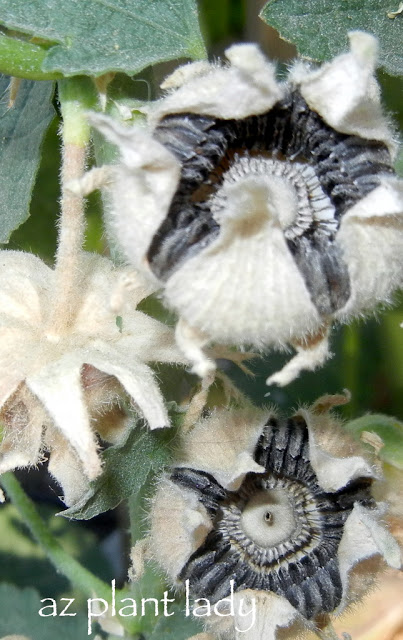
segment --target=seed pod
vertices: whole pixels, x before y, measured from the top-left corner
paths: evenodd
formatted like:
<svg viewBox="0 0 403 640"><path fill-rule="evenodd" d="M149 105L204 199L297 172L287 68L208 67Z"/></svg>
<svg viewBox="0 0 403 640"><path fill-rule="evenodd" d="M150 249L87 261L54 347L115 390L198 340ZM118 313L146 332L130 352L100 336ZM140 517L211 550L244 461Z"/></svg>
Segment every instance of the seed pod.
<svg viewBox="0 0 403 640"><path fill-rule="evenodd" d="M149 109L149 130L125 128L101 115L93 117L96 126L121 149L121 163L116 167L111 210L112 227L128 259L162 289L164 302L178 313L177 341L199 375L205 375L214 366L202 349L210 341L263 350L272 345L282 349L291 343L299 353L267 382L287 385L303 369L314 369L328 358L328 330L333 321L345 322L375 307L378 302L390 302L393 291L401 285L403 266L403 187L391 168L396 146L382 110L375 76L376 40L366 33L350 33L351 51L316 69L297 62L285 83L276 82L274 68L254 45L236 45L227 50L228 65L193 64L182 67L164 83L171 91Z"/></svg>
<svg viewBox="0 0 403 640"><path fill-rule="evenodd" d="M372 496L370 487L379 474L374 467L344 435L337 420L324 410L319 400L310 410L302 410L288 419L278 418L274 413L255 410L219 410L199 422L185 439L181 459L171 471L161 479L151 513L151 550L175 585L185 585L194 600L207 599L212 607L234 592L238 603L242 597L255 600L257 604L255 627L246 638L276 638L276 628L299 624L315 630L325 615L339 613L365 593L383 557L391 566L400 567L400 553L397 544L379 520L382 512ZM227 617L211 616L212 630L231 638L242 617L235 612ZM271 614L266 618L268 606Z"/></svg>

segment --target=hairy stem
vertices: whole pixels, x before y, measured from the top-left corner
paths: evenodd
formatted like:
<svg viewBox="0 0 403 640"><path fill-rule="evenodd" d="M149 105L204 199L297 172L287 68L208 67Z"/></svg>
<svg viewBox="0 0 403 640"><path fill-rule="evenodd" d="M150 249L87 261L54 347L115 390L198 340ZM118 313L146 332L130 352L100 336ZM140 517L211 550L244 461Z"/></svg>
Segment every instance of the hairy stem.
<svg viewBox="0 0 403 640"><path fill-rule="evenodd" d="M7 496L12 502L34 538L43 550L56 569L68 579L73 586L91 598L97 597L104 599L111 606L112 591L111 585L107 584L89 571L65 551L43 521L34 504L25 493L18 481L10 471L0 476L0 482ZM141 631L140 624L136 619L118 617L117 619L128 632L135 635ZM130 595L129 591L116 589L115 596L117 610L121 599ZM109 606L109 613L113 607Z"/></svg>
<svg viewBox="0 0 403 640"><path fill-rule="evenodd" d="M13 473L9 472L2 475L0 481L8 497L13 503L32 535L45 552L55 568L68 578L72 584L88 595L95 593L106 599L110 598L110 587L82 566L63 549L57 540L49 530L39 514L35 506L25 493Z"/></svg>
<svg viewBox="0 0 403 640"><path fill-rule="evenodd" d="M317 627L315 630L316 635L322 640L351 640L351 636L347 633L343 632L340 639L332 625L328 613L318 617L316 621L317 623Z"/></svg>
<svg viewBox="0 0 403 640"><path fill-rule="evenodd" d="M49 318L48 337L56 339L70 327L75 315L81 276L82 247L84 240L85 221L84 214L84 200L82 196L72 193L68 188L69 181L81 178L85 169L86 151L90 136L90 132L84 111L92 105L94 97L93 86L89 79L79 78L65 79L59 83L59 95L63 120L62 133L63 155L61 177L61 209L59 223L58 247L56 256L54 305Z"/></svg>

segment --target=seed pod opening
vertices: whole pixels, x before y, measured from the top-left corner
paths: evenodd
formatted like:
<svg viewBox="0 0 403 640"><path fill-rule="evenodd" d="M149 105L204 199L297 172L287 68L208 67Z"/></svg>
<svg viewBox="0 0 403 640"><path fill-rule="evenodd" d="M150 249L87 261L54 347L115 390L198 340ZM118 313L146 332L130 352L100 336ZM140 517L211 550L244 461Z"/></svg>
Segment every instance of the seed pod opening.
<svg viewBox="0 0 403 640"><path fill-rule="evenodd" d="M148 129L127 130L101 115L93 119L102 132L120 147L122 162L116 167L112 198L112 225L127 257L162 289L164 302L178 313L177 341L199 375L205 376L212 366L203 349L211 341L258 349L295 347L298 353L284 369L269 378L268 383L287 384L303 369L315 369L329 357L328 332L333 321L346 321L374 308L378 302L390 302L393 291L402 284L403 262L402 240L403 186L391 168L395 151L394 137L382 112L375 74L376 40L366 33L350 33L350 51L317 69L297 62L286 82L277 83L273 67L255 45L237 45L227 50L228 64L182 66L165 84L171 91L149 108Z"/></svg>
<svg viewBox="0 0 403 640"><path fill-rule="evenodd" d="M214 472L214 424L219 418L229 424L240 419L235 412L223 410L199 422L184 446L184 457L163 480L157 493L151 516L151 541L154 554L175 585L184 585L194 600L205 599L213 606L235 593L240 599L245 591L252 597L265 599L266 595L283 604L279 609L289 611L288 623L280 626L275 609L265 627L287 626L297 619L313 630L322 616L340 612L364 594L382 555L393 566L399 566L400 556L397 544L379 521L380 511L371 493L371 486L377 474L370 462L359 456L353 446L350 457L339 457L323 444L324 431L334 426L334 421L323 415L320 420L312 411L302 411L288 419L281 419L271 413L256 438L253 459L259 467L253 471L245 471L236 489L221 476L219 467ZM211 454L202 469L192 466L192 454L198 441L203 443L209 425ZM171 517L175 523L175 538L169 536L170 525L166 521L164 542L158 524L162 510L167 518ZM231 633L237 620L229 617L225 626L225 633ZM250 424L238 435L241 441L254 430ZM255 415L255 426L261 424L261 413ZM175 494L177 499L172 503L169 517L169 500ZM235 468L237 455L228 454ZM221 431L217 446L220 451L223 440ZM328 482L324 488L322 481L326 474Z"/></svg>

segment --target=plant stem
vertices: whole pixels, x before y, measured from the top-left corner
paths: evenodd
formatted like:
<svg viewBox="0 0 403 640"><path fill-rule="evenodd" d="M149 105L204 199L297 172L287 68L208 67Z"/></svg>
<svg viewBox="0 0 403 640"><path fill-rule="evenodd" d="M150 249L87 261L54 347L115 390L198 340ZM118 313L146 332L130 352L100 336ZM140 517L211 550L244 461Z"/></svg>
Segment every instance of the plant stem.
<svg viewBox="0 0 403 640"><path fill-rule="evenodd" d="M59 84L59 95L63 120L62 131L63 155L61 177L61 210L59 222L59 233L55 269L55 285L54 306L49 318L48 337L55 340L71 326L76 310L76 302L79 298L80 280L82 269L82 248L84 240L85 221L83 197L68 190L69 181L80 179L85 170L86 150L91 135L84 111L93 105L95 94L91 79L78 77L62 80Z"/></svg>
<svg viewBox="0 0 403 640"><path fill-rule="evenodd" d="M110 605L111 601L111 586L94 575L67 553L49 530L39 514L34 504L25 493L17 479L10 471L0 476L0 482L7 496L11 500L34 538L44 551L56 569L64 575L71 583L75 587L91 598L97 597L106 600ZM140 634L140 621L131 618L117 617L118 621L130 634ZM116 602L130 594L127 590L115 590Z"/></svg>
<svg viewBox="0 0 403 640"><path fill-rule="evenodd" d="M46 553L55 568L68 578L73 585L88 595L96 594L105 599L110 599L110 587L83 567L62 548L60 544L47 527L30 498L26 495L17 479L10 471L1 476L0 481L7 495L12 501L34 538Z"/></svg>

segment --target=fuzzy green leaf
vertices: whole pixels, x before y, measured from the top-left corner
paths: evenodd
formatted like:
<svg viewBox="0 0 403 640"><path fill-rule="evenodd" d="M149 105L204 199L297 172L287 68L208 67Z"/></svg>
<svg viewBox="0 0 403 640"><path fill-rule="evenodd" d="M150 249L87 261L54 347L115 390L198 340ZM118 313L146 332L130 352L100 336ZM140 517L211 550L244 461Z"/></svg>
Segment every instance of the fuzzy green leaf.
<svg viewBox="0 0 403 640"><path fill-rule="evenodd" d="M172 429L150 431L134 428L130 432L124 444L112 446L103 453L103 472L101 476L92 482L89 491L76 504L59 514L67 517L77 519L88 519L115 507L123 500L139 492L149 477L150 473L160 471L170 460L170 444L176 432Z"/></svg>
<svg viewBox="0 0 403 640"><path fill-rule="evenodd" d="M0 72L10 76L27 78L33 80L54 80L59 78L61 74L53 73L47 73L42 71L42 65L46 55L46 49L38 45L3 34L0 37Z"/></svg>
<svg viewBox="0 0 403 640"><path fill-rule="evenodd" d="M50 600L41 604L42 596L32 588L19 589L9 584L0 584L0 636L23 635L33 640L75 640L86 638L87 624L86 617L75 609L70 611L78 614L74 616L60 618L56 616L42 617L37 613L42 607L51 604ZM45 613L50 613L51 609L46 609Z"/></svg>
<svg viewBox="0 0 403 640"><path fill-rule="evenodd" d="M49 48L42 66L43 71L60 72L67 76L82 74L96 76L112 71L122 71L128 74L135 74L149 65L163 61L184 57L195 59L205 56L205 50L200 31L195 0L84 0L28 0L0 0L0 21L5 27L54 43Z"/></svg>
<svg viewBox="0 0 403 640"><path fill-rule="evenodd" d="M187 640L192 636L199 633L203 630L201 625L194 616L186 617L184 611L185 605L174 604L167 607L167 611L172 615L166 616L161 616L154 628L149 640Z"/></svg>
<svg viewBox="0 0 403 640"><path fill-rule="evenodd" d="M346 430L356 439L359 440L363 431L372 432L376 433L383 441L384 445L379 452L379 457L384 461L403 471L403 423L392 417L381 414L368 414L349 422L345 426Z"/></svg>
<svg viewBox="0 0 403 640"><path fill-rule="evenodd" d="M0 94L2 98L0 105L0 190L1 194L0 207L0 243L7 243L12 232L16 229L28 218L31 195L40 161L40 149L44 135L54 115L54 110L51 103L54 87L52 82L40 82L21 80L14 105L9 109L8 102L8 91L10 84L10 78L3 76L0 80Z"/></svg>
<svg viewBox="0 0 403 640"><path fill-rule="evenodd" d="M354 30L368 31L378 37L380 45L380 64L392 75L399 75L403 73L403 59L401 46L403 35L403 14L392 15L399 5L399 0L328 0L269 0L261 12L261 18L267 23L278 30L282 38L295 44L300 55L319 61L330 59L347 48L347 32Z"/></svg>

